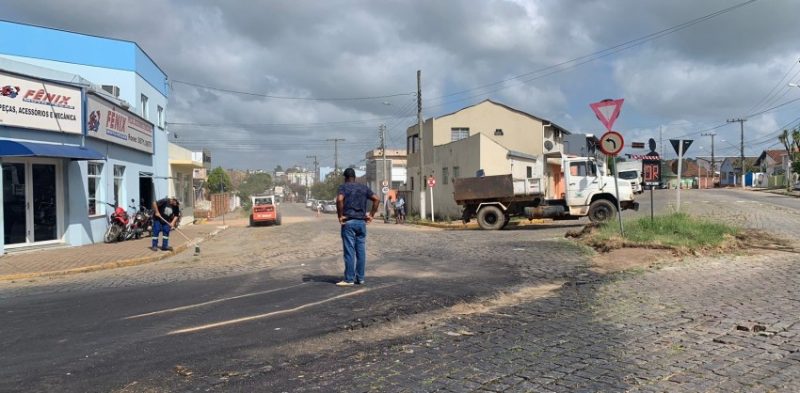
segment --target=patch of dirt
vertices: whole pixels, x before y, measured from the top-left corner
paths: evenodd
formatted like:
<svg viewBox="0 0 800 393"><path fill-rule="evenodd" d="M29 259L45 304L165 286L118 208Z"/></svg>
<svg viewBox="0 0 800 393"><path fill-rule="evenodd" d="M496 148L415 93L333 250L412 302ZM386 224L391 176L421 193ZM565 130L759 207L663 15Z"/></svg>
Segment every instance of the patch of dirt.
<svg viewBox="0 0 800 393"><path fill-rule="evenodd" d="M789 241L768 233L752 230L742 230L735 236L727 235L723 242L718 246L695 249L689 249L654 243L650 244L642 244L629 242L622 238L617 236L607 240L599 241L594 235L597 226L590 224L578 229L567 232L566 237L573 238L598 252L592 259L591 270L600 274L610 273L639 268L650 268L657 264L673 261L683 256L717 255L735 252L754 252L758 250L770 250L796 253L800 253L800 249L795 248Z"/></svg>
<svg viewBox="0 0 800 393"><path fill-rule="evenodd" d="M597 254L592 258L590 270L597 273L604 274L639 268L648 268L652 267L656 264L676 260L675 254L669 250L646 248L630 248L624 247Z"/></svg>

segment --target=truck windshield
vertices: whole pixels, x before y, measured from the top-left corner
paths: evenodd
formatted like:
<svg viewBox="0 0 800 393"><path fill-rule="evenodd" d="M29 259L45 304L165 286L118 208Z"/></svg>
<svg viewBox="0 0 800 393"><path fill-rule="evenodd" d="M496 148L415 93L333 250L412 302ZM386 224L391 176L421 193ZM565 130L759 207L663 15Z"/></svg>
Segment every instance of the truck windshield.
<svg viewBox="0 0 800 393"><path fill-rule="evenodd" d="M261 205L266 205L273 204L272 202L272 198L255 198L254 201L254 205L258 206Z"/></svg>
<svg viewBox="0 0 800 393"><path fill-rule="evenodd" d="M619 179L630 180L634 180L638 179L638 175L636 171L630 170L632 171L620 171L618 175Z"/></svg>

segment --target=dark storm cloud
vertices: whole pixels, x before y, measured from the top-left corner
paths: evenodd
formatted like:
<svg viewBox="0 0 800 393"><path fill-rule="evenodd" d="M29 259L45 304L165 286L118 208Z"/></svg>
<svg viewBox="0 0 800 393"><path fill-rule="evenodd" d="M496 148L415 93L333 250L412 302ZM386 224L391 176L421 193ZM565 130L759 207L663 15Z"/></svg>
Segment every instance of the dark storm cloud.
<svg viewBox="0 0 800 393"><path fill-rule="evenodd" d="M768 91L796 60L798 30L793 19L800 10L800 1L764 0L624 52L524 84L514 80L448 98L442 96L469 88L489 84L591 53L698 17L735 4L724 0L652 2L633 0L576 1L472 0L434 1L230 1L146 0L135 2L88 0L72 0L67 8L61 1L34 0L5 3L4 17L11 20L136 41L173 79L234 90L295 97L354 97L415 92L417 69L423 69L424 116L439 115L488 97L557 121L574 130L594 129L598 125L586 108L589 101L604 96L626 96L625 119L643 135L653 131L644 125L672 122L689 131L694 123L708 123L744 111ZM354 163L363 160L364 152L377 144L377 125L382 122L388 124L391 144L404 148L405 128L415 121L413 95L372 100L330 101L279 100L200 89L174 82L170 101L169 122L221 124L217 127L170 127L190 147L212 144L217 162L229 167L266 167L311 163L304 156L315 153L332 165L333 146L324 139L343 138L341 162ZM776 122L775 118L753 119L752 129L769 130ZM275 141L275 147L260 146L265 141Z"/></svg>

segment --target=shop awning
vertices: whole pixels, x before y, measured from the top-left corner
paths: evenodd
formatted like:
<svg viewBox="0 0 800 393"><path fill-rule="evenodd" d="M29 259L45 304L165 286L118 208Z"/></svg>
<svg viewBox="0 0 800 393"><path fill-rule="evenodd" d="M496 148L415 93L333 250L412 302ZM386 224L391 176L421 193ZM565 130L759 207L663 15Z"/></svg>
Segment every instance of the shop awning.
<svg viewBox="0 0 800 393"><path fill-rule="evenodd" d="M63 158L75 160L105 160L105 156L99 152L88 148L71 145L61 145L33 142L22 141L0 140L0 157L40 157Z"/></svg>

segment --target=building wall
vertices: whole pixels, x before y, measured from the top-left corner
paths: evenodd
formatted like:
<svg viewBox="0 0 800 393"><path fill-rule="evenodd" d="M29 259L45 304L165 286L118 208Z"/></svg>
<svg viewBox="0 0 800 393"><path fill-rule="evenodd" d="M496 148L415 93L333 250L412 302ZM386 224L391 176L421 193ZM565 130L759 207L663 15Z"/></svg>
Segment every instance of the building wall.
<svg viewBox="0 0 800 393"><path fill-rule="evenodd" d="M553 148L546 153L556 153L563 152L562 135L556 135L553 127L545 127L543 121L489 101L484 102L449 115L428 119L423 125L423 138L425 161L425 169L420 176L419 157L419 150L413 152L409 146L407 161L407 183L404 190L411 190L412 177L414 182L413 196L415 201L411 206L418 206L420 185L427 191L426 185L422 183L427 176L433 175L437 180L437 188L441 183L442 167L460 166L462 177L474 176L477 169L483 169L486 176L508 174L512 171L511 160L508 156L509 149L544 159L544 140L548 139L554 142ZM433 191L440 193L439 197L434 196L434 214L439 215L460 216L460 208L455 204L452 194L452 183ZM457 141L451 143L451 128L469 127L469 142ZM407 138L417 133L417 125L407 128ZM426 213L430 216L430 197L426 194ZM503 136L495 135L495 129L502 129ZM515 175L526 169L515 168Z"/></svg>
<svg viewBox="0 0 800 393"><path fill-rule="evenodd" d="M63 210L64 235L61 240L71 245L79 245L102 241L107 225L107 218L110 208L98 203L98 215L88 216L88 180L87 176L88 166L87 161L72 161L65 159L57 159L61 164L63 181L64 199L61 203ZM103 165L101 176L102 187L97 197L99 201L114 203L114 182L113 169L114 165L121 165L125 167L120 203L127 208L131 204L130 200L135 199L134 205L138 207L139 195L139 172L150 172L152 159L149 154L98 139L86 137L85 146L106 155L107 161L100 161ZM81 145L81 135L71 135L54 132L5 127L3 131L3 138L41 142Z"/></svg>
<svg viewBox="0 0 800 393"><path fill-rule="evenodd" d="M542 148L544 129L542 122L538 120L489 101L485 101L472 107L465 108L453 114L437 118L434 122L434 145L439 145L451 142L451 128L468 127L470 135L480 133L510 149L533 155L542 154ZM502 136L495 135L495 129L500 129L504 132Z"/></svg>

